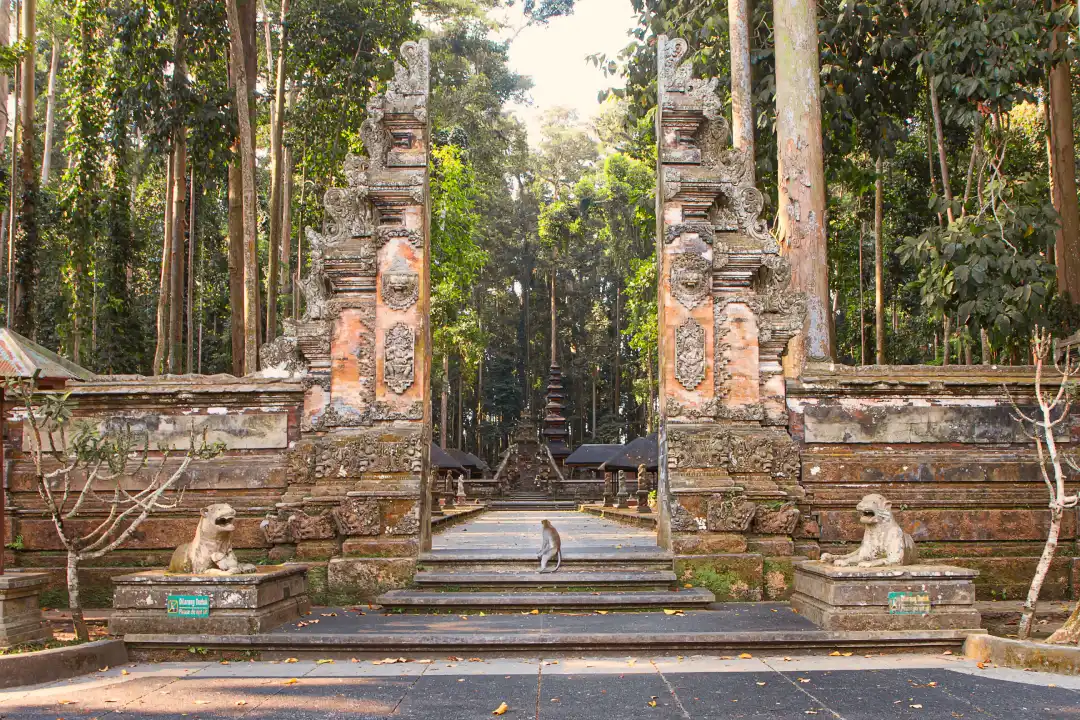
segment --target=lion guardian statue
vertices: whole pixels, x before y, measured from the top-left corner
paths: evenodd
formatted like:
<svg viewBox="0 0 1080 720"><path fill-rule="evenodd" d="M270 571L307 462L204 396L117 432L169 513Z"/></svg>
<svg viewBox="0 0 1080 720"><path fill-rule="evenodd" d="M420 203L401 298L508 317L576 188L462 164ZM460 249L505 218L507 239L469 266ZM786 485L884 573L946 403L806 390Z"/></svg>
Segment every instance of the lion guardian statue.
<svg viewBox="0 0 1080 720"><path fill-rule="evenodd" d="M891 511L891 503L879 494L870 494L863 497L856 507L859 514L859 520L865 527L864 536L860 547L852 553L845 555L822 554L820 560L838 567L856 566L865 568L896 565L909 565L918 562L917 554L913 538L901 528L893 517Z"/></svg>
<svg viewBox="0 0 1080 720"><path fill-rule="evenodd" d="M256 566L238 561L232 547L232 536L235 529L236 512L229 504L219 503L202 508L201 517L192 542L181 544L174 552L167 572L174 573L211 575L231 575L252 573L256 571Z"/></svg>

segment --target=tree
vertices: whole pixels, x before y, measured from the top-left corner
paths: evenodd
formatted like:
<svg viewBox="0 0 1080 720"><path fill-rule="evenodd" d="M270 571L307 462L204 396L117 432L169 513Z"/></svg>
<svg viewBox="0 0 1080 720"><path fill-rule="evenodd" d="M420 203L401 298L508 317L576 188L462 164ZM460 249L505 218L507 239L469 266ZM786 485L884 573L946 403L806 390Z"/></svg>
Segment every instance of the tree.
<svg viewBox="0 0 1080 720"><path fill-rule="evenodd" d="M779 209L779 239L782 251L791 263L792 289L806 293L808 314L802 333L793 339L784 360L785 373L791 376L798 375L808 360L833 358L833 332L829 309L825 184L822 138L819 65L815 0L773 0L775 41Z"/></svg>
<svg viewBox="0 0 1080 720"><path fill-rule="evenodd" d="M1047 121L1049 133L1048 146L1052 200L1061 220L1055 243L1055 259L1059 292L1076 302L1080 302L1080 206L1077 199L1075 144L1073 132L1073 108L1070 67L1067 56L1054 60L1048 76ZM1064 40L1068 25L1055 27L1050 40L1050 52L1057 56L1067 44ZM1060 0L1055 0L1054 8L1060 10L1063 4Z"/></svg>
<svg viewBox="0 0 1080 720"><path fill-rule="evenodd" d="M1019 639L1024 640L1029 637L1041 588L1056 552L1063 516L1066 510L1080 505L1080 494L1067 492L1065 464L1074 472L1080 472L1080 468L1074 459L1065 455L1057 445L1058 427L1070 417L1071 395L1075 390L1071 381L1080 374L1080 361L1072 357L1072 347L1065 347L1061 358L1051 335L1036 326L1031 339L1031 354L1035 368L1034 399L1038 408L1033 412L1026 412L1013 400L1013 416L1024 425L1035 444L1040 474L1046 486L1049 497L1050 524L1047 539L1025 601L1017 633ZM1062 629L1053 635L1050 642L1075 642L1080 636L1080 612L1074 611L1073 615ZM1056 389L1044 387L1043 382L1048 363L1054 366L1059 375L1059 384Z"/></svg>
<svg viewBox="0 0 1080 720"><path fill-rule="evenodd" d="M66 575L69 605L78 640L89 640L80 597L79 564L102 557L125 544L153 512L178 508L183 498L182 483L193 460L215 457L223 448L199 439L192 424L187 447L178 466L168 462L177 452L169 448L151 448L148 434L134 432L129 424L101 433L95 425L73 421L70 393L35 394L35 380L8 380L6 390L21 404L31 436L29 452L37 491L67 556ZM161 450L161 458L151 460L151 452Z"/></svg>
<svg viewBox="0 0 1080 720"><path fill-rule="evenodd" d="M36 12L36 0L23 0L20 21L21 35L26 41L20 69L19 128L21 135L21 147L19 151L21 202L19 213L20 237L10 237L14 250L13 272L9 282L14 284L12 326L17 332L29 336L34 335L34 292L37 267L37 253L40 241L37 222L38 178L36 171L34 140Z"/></svg>
<svg viewBox="0 0 1080 720"><path fill-rule="evenodd" d="M278 300L280 285L280 263L283 242L288 245L288 227L283 224L285 214L284 207L286 161L283 141L286 107L286 60L288 43L287 22L290 4L289 0L281 1L278 59L275 77L275 88L271 134L271 176L270 229L268 261L266 332L266 342L272 340L276 335Z"/></svg>

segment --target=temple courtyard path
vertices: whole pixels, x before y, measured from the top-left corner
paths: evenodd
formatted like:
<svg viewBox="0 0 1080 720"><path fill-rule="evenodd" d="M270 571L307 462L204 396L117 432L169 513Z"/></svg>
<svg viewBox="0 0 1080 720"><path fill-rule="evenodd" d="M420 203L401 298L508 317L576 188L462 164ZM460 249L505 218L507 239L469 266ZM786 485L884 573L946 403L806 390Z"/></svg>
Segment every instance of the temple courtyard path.
<svg viewBox="0 0 1080 720"><path fill-rule="evenodd" d="M34 687L0 691L0 718L20 719L113 717L158 720L166 718L263 718L289 720L324 718L448 720L489 718L505 702L504 717L559 720L714 719L791 720L813 718L849 720L985 718L1020 720L1071 718L1080 715L1080 678L979 666L958 656L927 655L859 656L848 657L781 657L727 658L706 656L602 658L446 659L386 663L364 659L213 663L205 662L134 664L71 680Z"/></svg>
<svg viewBox="0 0 1080 720"><path fill-rule="evenodd" d="M655 532L575 511L518 510L508 511L486 511L467 521L449 528L433 536L433 549L473 549L538 550L540 545L541 521L547 519L555 526L560 535L564 549L587 547L594 549L657 548Z"/></svg>

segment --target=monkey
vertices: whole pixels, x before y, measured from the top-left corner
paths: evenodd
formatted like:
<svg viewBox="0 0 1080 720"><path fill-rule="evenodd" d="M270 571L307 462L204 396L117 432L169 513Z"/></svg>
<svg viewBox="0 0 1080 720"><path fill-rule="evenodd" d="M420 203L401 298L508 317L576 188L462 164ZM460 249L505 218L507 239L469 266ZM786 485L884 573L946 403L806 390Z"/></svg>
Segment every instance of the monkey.
<svg viewBox="0 0 1080 720"><path fill-rule="evenodd" d="M547 565L552 557L557 557L557 562L556 567L549 572L556 572L561 565L561 539L559 533L551 523L546 519L542 521L542 542L540 550L536 558L540 560L539 572L545 572Z"/></svg>

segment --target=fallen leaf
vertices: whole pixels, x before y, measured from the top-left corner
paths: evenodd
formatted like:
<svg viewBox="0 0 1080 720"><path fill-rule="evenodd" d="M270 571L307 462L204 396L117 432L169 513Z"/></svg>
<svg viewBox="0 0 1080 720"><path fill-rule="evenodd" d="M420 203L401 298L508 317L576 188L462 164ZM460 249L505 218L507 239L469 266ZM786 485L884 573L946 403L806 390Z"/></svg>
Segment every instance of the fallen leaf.
<svg viewBox="0 0 1080 720"><path fill-rule="evenodd" d="M223 660L219 662L222 665L228 665L231 663L227 660Z"/></svg>
<svg viewBox="0 0 1080 720"><path fill-rule="evenodd" d="M606 610L597 610L596 612L599 614L604 615L608 614L610 612Z"/></svg>
<svg viewBox="0 0 1080 720"><path fill-rule="evenodd" d="M485 614L482 610L479 614L480 617L486 616L486 612Z"/></svg>
<svg viewBox="0 0 1080 720"><path fill-rule="evenodd" d="M294 657L289 657L291 658L288 658L283 662L288 663L294 663L298 662L298 659Z"/></svg>
<svg viewBox="0 0 1080 720"><path fill-rule="evenodd" d="M125 676L130 674L126 669L122 669L121 672L121 674Z"/></svg>
<svg viewBox="0 0 1080 720"><path fill-rule="evenodd" d="M492 710L492 715L496 715L500 716L506 713L509 708L506 702L502 702L493 712Z"/></svg>
<svg viewBox="0 0 1080 720"><path fill-rule="evenodd" d="M829 655L834 657L841 656L841 653L838 651L834 651L829 654Z"/></svg>
<svg viewBox="0 0 1080 720"><path fill-rule="evenodd" d="M740 659L751 659L752 657L753 656L749 653L744 653L746 652L742 653L738 656Z"/></svg>
<svg viewBox="0 0 1080 720"><path fill-rule="evenodd" d="M946 650L941 654L946 655L951 655L953 654L951 650Z"/></svg>
<svg viewBox="0 0 1080 720"><path fill-rule="evenodd" d="M984 662L978 662L976 666L980 669L985 669L986 665Z"/></svg>
<svg viewBox="0 0 1080 720"><path fill-rule="evenodd" d="M65 705L77 703L79 701L73 700L61 700L57 702L60 705Z"/></svg>
<svg viewBox="0 0 1080 720"><path fill-rule="evenodd" d="M687 589L692 589L693 587L693 585L689 583L685 583L683 587Z"/></svg>
<svg viewBox="0 0 1080 720"><path fill-rule="evenodd" d="M684 615L683 611L678 609L664 609L663 612L667 615Z"/></svg>
<svg viewBox="0 0 1080 720"><path fill-rule="evenodd" d="M849 657L853 655L853 652L849 652L851 651L842 653L840 654L844 657Z"/></svg>
<svg viewBox="0 0 1080 720"><path fill-rule="evenodd" d="M352 663L359 663L360 661L356 658L351 658L350 661Z"/></svg>
<svg viewBox="0 0 1080 720"><path fill-rule="evenodd" d="M756 683L759 686L765 686L766 684L766 682L762 682L760 681Z"/></svg>
<svg viewBox="0 0 1080 720"><path fill-rule="evenodd" d="M791 660L791 658L789 657L784 657L783 660L785 662L790 662Z"/></svg>
<svg viewBox="0 0 1080 720"><path fill-rule="evenodd" d="M1058 686L1054 683L1050 683L1046 686L1051 688L1055 688Z"/></svg>
<svg viewBox="0 0 1080 720"><path fill-rule="evenodd" d="M299 682L297 678L292 678L282 683L285 685L289 685L296 684Z"/></svg>
<svg viewBox="0 0 1080 720"><path fill-rule="evenodd" d="M800 677L799 679L798 677L798 681L802 683L808 683L811 681L810 678L804 678Z"/></svg>
<svg viewBox="0 0 1080 720"><path fill-rule="evenodd" d="M247 701L243 700L240 700L235 703L238 706L243 706L247 704Z"/></svg>
<svg viewBox="0 0 1080 720"><path fill-rule="evenodd" d="M538 609L534 609L528 612L532 615L537 615L539 614L539 610Z"/></svg>
<svg viewBox="0 0 1080 720"><path fill-rule="evenodd" d="M206 700L196 700L195 699L194 704L198 705L202 705L209 704L210 701Z"/></svg>
<svg viewBox="0 0 1080 720"><path fill-rule="evenodd" d="M99 669L99 672L106 672L109 670L109 666L105 666L105 667Z"/></svg>
<svg viewBox="0 0 1080 720"><path fill-rule="evenodd" d="M807 710L803 713L806 714L814 715L818 714L817 711L811 710Z"/></svg>
<svg viewBox="0 0 1080 720"><path fill-rule="evenodd" d="M654 700L649 700L647 704L651 707L657 707L657 702Z"/></svg>
<svg viewBox="0 0 1080 720"><path fill-rule="evenodd" d="M920 704L910 704L909 707L913 709L922 709L924 705Z"/></svg>
<svg viewBox="0 0 1080 720"><path fill-rule="evenodd" d="M324 617L337 617L337 613L333 612L329 613L321 614L323 618Z"/></svg>
<svg viewBox="0 0 1080 720"><path fill-rule="evenodd" d="M329 664L333 664L335 660L331 659L320 659L316 661L316 665Z"/></svg>
<svg viewBox="0 0 1080 720"><path fill-rule="evenodd" d="M423 659L415 661L420 664L432 664L434 661L431 659Z"/></svg>
<svg viewBox="0 0 1080 720"><path fill-rule="evenodd" d="M469 662L483 662L482 658L474 657L473 658L469 658Z"/></svg>

